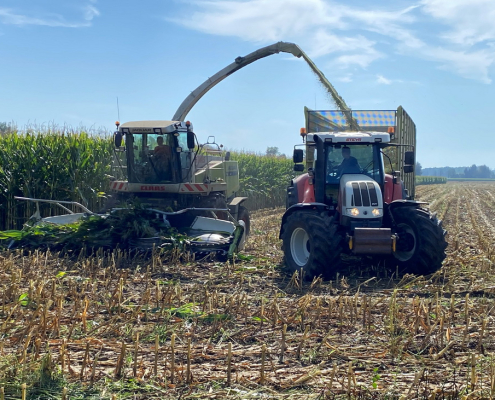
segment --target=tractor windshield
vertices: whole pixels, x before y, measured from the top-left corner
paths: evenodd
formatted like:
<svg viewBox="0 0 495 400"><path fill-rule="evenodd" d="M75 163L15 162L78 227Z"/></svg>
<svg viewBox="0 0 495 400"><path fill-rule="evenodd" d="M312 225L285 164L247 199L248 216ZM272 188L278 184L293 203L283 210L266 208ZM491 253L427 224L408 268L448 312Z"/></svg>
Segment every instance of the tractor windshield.
<svg viewBox="0 0 495 400"><path fill-rule="evenodd" d="M174 136L170 134L133 134L133 150L132 177L130 177L130 182L149 183L155 183L173 181L172 164L173 166L173 153L174 145L173 140Z"/></svg>
<svg viewBox="0 0 495 400"><path fill-rule="evenodd" d="M327 157L326 184L338 184L343 174L364 174L370 177L380 184L382 184L382 174L381 172L383 168L378 146L372 144L360 145L345 145L336 144L328 146Z"/></svg>

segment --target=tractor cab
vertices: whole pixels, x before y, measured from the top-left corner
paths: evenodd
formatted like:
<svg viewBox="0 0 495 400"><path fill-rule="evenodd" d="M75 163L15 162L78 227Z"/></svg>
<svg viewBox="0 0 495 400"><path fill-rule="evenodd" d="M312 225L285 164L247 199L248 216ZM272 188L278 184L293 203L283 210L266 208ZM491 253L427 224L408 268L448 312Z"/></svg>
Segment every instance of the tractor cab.
<svg viewBox="0 0 495 400"><path fill-rule="evenodd" d="M384 178L383 173L384 169L379 147L375 143L359 144L349 144L331 143L326 146L326 164L325 182L327 186L339 184L340 180L344 174L363 174L371 178L381 185L383 185Z"/></svg>
<svg viewBox="0 0 495 400"><path fill-rule="evenodd" d="M185 180L190 170L192 159L192 150L195 146L193 133L191 124L178 121L136 121L123 124L115 134L115 142L116 148L121 148L125 144L126 164L128 183L154 184L161 183L180 183Z"/></svg>
<svg viewBox="0 0 495 400"><path fill-rule="evenodd" d="M306 146L310 153L313 152L313 161L311 171L314 189L314 197L313 201L327 205L339 215L340 224L352 232L357 227L380 227L382 222L384 204L382 195L386 179L382 154L382 150L390 141L389 133L371 132L337 132L306 135ZM398 190L396 194L402 196L402 190Z"/></svg>

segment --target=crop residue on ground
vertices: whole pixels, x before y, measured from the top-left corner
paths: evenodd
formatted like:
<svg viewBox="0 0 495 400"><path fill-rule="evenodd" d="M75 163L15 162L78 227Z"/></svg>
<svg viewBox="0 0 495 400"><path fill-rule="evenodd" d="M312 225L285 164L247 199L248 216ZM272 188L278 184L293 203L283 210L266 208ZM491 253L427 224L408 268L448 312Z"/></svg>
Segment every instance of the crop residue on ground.
<svg viewBox="0 0 495 400"><path fill-rule="evenodd" d="M495 227L492 211L495 206L495 183L462 183L418 187L418 193L444 221L449 241L448 256L441 271L429 277L404 275L351 258L345 260L345 267L329 282L301 282L297 276L288 276L281 270L282 256L278 234L283 209L254 212L248 247L233 264L202 260L163 262L159 253L150 259L136 253L102 252L95 255L60 258L55 254L34 251L29 255L16 252L0 254L1 336L0 386L4 386L6 394L20 398L23 390L34 399L41 393L62 397L66 386L69 398L262 398L415 398L491 397L495 395L494 321L495 295L494 261Z"/></svg>

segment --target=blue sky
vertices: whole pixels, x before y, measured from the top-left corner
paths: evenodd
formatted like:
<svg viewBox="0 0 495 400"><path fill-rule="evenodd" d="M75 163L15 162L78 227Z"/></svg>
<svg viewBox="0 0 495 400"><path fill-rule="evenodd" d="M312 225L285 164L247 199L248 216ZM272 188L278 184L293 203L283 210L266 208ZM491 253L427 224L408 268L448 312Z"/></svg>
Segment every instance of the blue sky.
<svg viewBox="0 0 495 400"><path fill-rule="evenodd" d="M131 2L92 0L3 0L0 4L0 121L15 122L21 129L27 124L52 124L112 129L117 116L117 96L119 100L121 122L145 119L170 119L185 97L205 80L234 60L259 48L282 40L296 43L311 57L352 109L394 109L401 104L416 122L418 133L417 159L426 167L483 164L495 169L495 152L493 147L495 108L493 79L495 74L495 0L342 1L320 0L147 0ZM282 153L291 154L293 145L300 143L299 128L304 126L303 107L332 110L334 106L304 61L287 54L277 54L259 61L230 76L204 96L188 115L200 140L214 134L217 141L232 149L264 152L268 146L277 146Z"/></svg>

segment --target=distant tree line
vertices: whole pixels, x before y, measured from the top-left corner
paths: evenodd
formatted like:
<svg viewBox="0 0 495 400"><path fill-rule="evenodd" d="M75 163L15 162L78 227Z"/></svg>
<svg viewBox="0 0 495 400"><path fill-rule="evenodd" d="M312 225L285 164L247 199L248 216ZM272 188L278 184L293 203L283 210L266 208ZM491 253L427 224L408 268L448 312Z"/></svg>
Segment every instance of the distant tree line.
<svg viewBox="0 0 495 400"><path fill-rule="evenodd" d="M267 147L266 153L265 155L269 157L275 157L285 159L287 158L285 154L281 153L280 152L278 147L272 146L273 147L269 147L271 146Z"/></svg>
<svg viewBox="0 0 495 400"><path fill-rule="evenodd" d="M12 129L11 125L5 122L0 122L0 134L4 134L10 132Z"/></svg>
<svg viewBox="0 0 495 400"><path fill-rule="evenodd" d="M416 166L416 175L432 176L436 176L448 178L455 178L478 179L495 179L495 170L490 170L489 166L483 165L478 166L474 164L469 167L443 167L425 168L421 168L421 164L417 163L420 167ZM418 169L420 173L418 173Z"/></svg>
<svg viewBox="0 0 495 400"><path fill-rule="evenodd" d="M416 176L416 185L420 185L441 184L445 184L447 183L447 179L446 177L432 176Z"/></svg>

